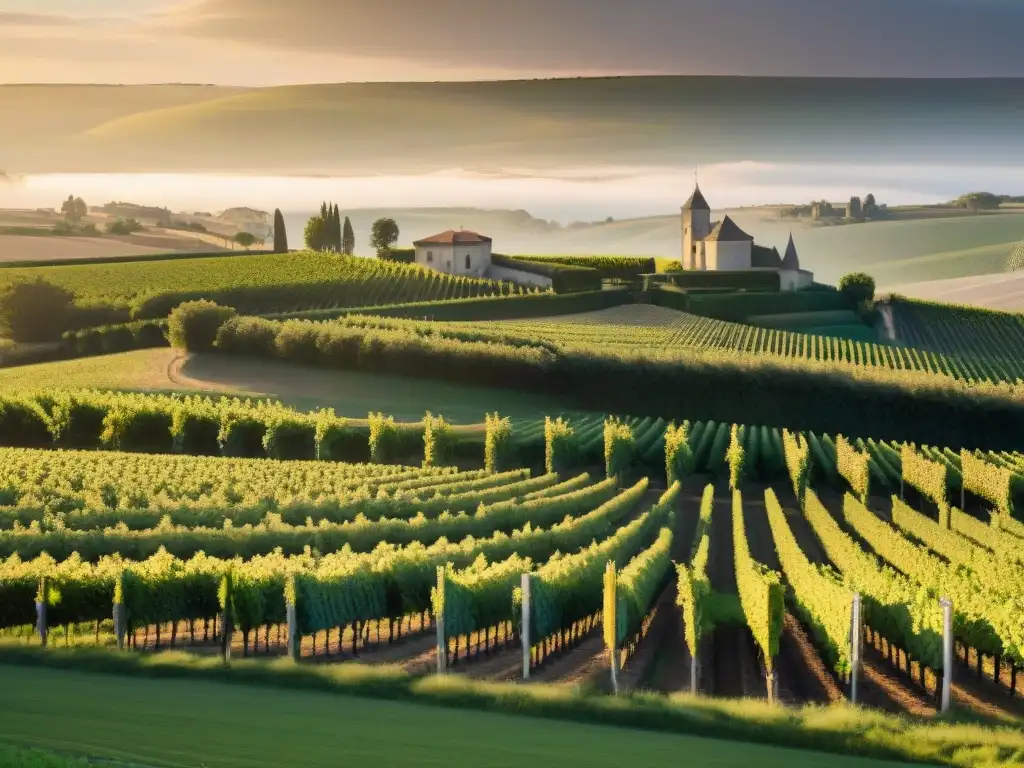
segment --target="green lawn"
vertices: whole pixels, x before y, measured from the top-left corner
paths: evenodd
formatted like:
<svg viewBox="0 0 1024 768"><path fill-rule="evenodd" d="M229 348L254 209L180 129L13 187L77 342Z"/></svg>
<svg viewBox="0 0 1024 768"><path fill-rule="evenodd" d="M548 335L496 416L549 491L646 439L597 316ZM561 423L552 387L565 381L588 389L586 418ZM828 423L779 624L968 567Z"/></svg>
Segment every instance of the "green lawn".
<svg viewBox="0 0 1024 768"><path fill-rule="evenodd" d="M497 411L514 419L537 418L541 413L560 414L564 409L558 401L544 396L391 375L300 367L288 363L208 355L177 362L178 353L170 349L151 349L66 361L0 369L0 392L57 387L193 392L274 398L302 411L332 406L341 417L365 418L370 411L381 411L403 421L419 421L427 410L457 424L475 424L483 422L486 413Z"/></svg>
<svg viewBox="0 0 1024 768"><path fill-rule="evenodd" d="M138 762L149 766L270 767L385 765L391 768L428 766L510 768L550 766L676 768L681 764L720 767L790 768L828 764L832 768L870 768L894 763L747 744L496 714L275 689L178 680L155 680L0 665L0 743Z"/></svg>

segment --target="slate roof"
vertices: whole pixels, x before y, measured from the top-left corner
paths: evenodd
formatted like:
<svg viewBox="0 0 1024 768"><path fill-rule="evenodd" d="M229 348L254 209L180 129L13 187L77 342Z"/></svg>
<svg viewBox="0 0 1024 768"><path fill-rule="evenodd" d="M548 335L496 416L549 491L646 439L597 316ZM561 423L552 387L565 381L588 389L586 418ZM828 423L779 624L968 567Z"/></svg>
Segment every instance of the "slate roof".
<svg viewBox="0 0 1024 768"><path fill-rule="evenodd" d="M695 190L682 207L683 210L705 210L710 211L710 207L706 201L699 188L699 186L695 186Z"/></svg>
<svg viewBox="0 0 1024 768"><path fill-rule="evenodd" d="M799 261L792 235L790 234L785 254L782 261L782 268L789 270L799 270L800 268Z"/></svg>
<svg viewBox="0 0 1024 768"><path fill-rule="evenodd" d="M731 242L753 241L753 237L744 232L727 214L723 219L703 240L708 241Z"/></svg>
<svg viewBox="0 0 1024 768"><path fill-rule="evenodd" d="M487 243L492 242L492 239L474 232L465 230L449 230L414 242L414 245L425 245L429 244L436 245L467 245Z"/></svg>
<svg viewBox="0 0 1024 768"><path fill-rule="evenodd" d="M783 264L782 259L779 254L777 248L769 248L765 246L753 245L751 255L751 268L778 269L782 268Z"/></svg>

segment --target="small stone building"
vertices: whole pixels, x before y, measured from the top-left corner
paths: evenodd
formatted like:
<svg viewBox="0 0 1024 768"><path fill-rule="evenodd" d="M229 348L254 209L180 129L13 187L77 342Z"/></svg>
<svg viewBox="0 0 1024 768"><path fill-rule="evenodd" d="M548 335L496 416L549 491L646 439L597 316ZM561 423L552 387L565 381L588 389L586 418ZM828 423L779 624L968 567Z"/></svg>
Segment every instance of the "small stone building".
<svg viewBox="0 0 1024 768"><path fill-rule="evenodd" d="M449 274L476 277L484 277L491 266L492 238L474 232L460 229L446 231L414 242L416 264Z"/></svg>

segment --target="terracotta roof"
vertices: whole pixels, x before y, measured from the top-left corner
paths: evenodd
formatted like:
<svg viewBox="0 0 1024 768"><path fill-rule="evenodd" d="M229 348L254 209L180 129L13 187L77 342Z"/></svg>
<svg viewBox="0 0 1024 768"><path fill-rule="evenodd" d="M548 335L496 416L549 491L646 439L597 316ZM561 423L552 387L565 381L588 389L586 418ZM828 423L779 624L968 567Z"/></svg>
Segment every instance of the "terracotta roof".
<svg viewBox="0 0 1024 768"><path fill-rule="evenodd" d="M710 207L706 201L699 188L699 186L696 186L694 192L682 207L682 210L705 210L710 211Z"/></svg>
<svg viewBox="0 0 1024 768"><path fill-rule="evenodd" d="M731 242L749 241L753 242L753 237L744 232L727 214L723 219L703 240L708 241Z"/></svg>
<svg viewBox="0 0 1024 768"><path fill-rule="evenodd" d="M488 243L492 242L492 239L474 232L466 230L447 230L447 231L419 240L415 241L413 245L424 245L428 244L445 245L452 245L459 244L464 245Z"/></svg>
<svg viewBox="0 0 1024 768"><path fill-rule="evenodd" d="M782 268L789 270L800 270L799 261L792 235L790 234L785 254L782 261Z"/></svg>
<svg viewBox="0 0 1024 768"><path fill-rule="evenodd" d="M783 264L777 249L773 248L770 249L765 246L753 245L751 255L751 268L780 269Z"/></svg>

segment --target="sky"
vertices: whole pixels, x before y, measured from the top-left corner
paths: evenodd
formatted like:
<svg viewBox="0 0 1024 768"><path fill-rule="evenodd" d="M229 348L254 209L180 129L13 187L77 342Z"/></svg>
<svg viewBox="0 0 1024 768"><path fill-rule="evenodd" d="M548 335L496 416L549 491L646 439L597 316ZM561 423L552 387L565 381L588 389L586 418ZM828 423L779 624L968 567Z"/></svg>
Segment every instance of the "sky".
<svg viewBox="0 0 1024 768"><path fill-rule="evenodd" d="M156 82L194 82L252 86L344 81L493 79L598 75L656 74L907 77L947 77L1024 76L1020 29L1024 29L1024 0L0 0L0 83L35 82L135 83Z"/></svg>

